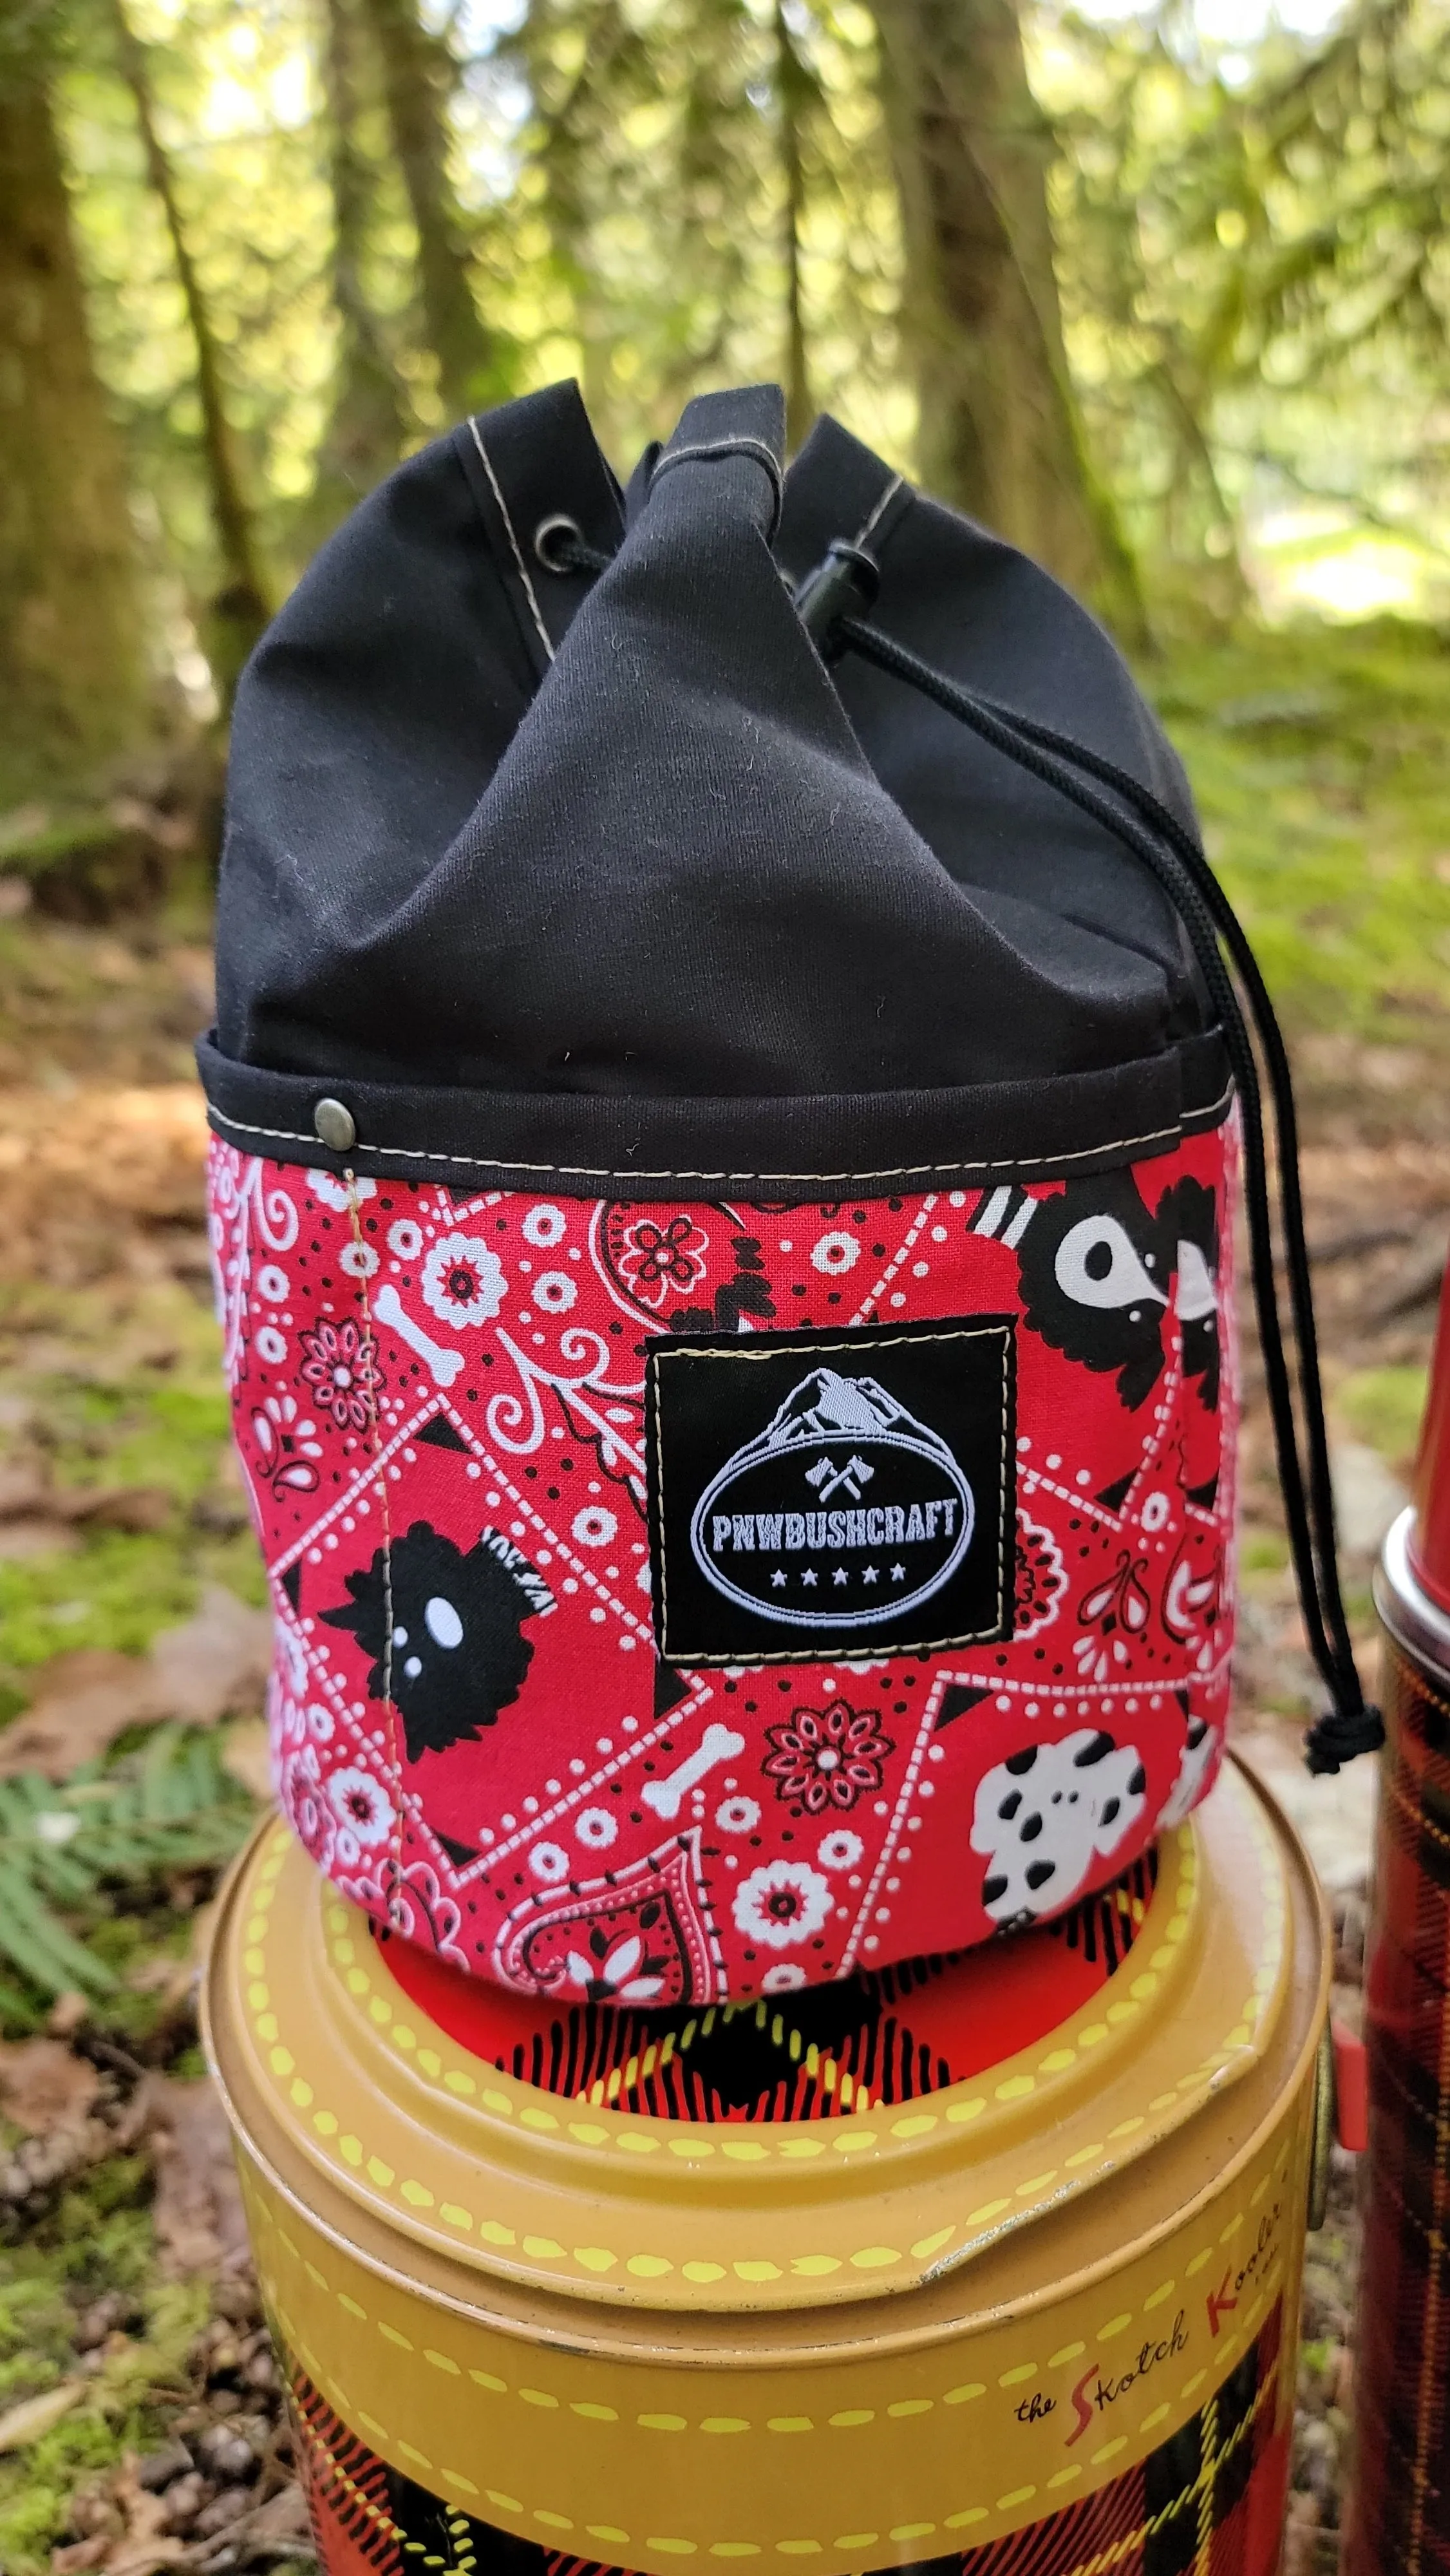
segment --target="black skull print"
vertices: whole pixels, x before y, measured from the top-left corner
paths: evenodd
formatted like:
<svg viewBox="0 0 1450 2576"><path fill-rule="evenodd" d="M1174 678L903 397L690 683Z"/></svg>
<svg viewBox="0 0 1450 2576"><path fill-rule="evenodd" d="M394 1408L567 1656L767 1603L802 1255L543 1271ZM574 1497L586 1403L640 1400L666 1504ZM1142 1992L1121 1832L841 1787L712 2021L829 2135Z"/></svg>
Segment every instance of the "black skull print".
<svg viewBox="0 0 1450 2576"><path fill-rule="evenodd" d="M518 1695L534 1653L522 1623L555 1608L548 1587L515 1546L495 1530L486 1530L467 1553L420 1520L389 1550L379 1549L366 1569L346 1576L351 1603L322 1613L325 1623L351 1631L373 1660L367 1686L375 1698L392 1701L402 1717L408 1761L479 1736Z"/></svg>

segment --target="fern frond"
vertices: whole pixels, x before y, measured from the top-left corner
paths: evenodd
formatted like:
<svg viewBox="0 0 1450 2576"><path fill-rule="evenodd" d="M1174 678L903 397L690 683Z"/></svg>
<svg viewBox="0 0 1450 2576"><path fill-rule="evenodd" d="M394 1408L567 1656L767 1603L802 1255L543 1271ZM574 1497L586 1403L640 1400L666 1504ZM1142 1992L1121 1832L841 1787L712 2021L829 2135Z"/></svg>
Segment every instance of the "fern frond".
<svg viewBox="0 0 1450 2576"><path fill-rule="evenodd" d="M100 1998L116 1989L117 1979L60 1917L69 1915L78 1926L109 1910L118 1894L140 1894L174 1870L222 1864L233 1854L253 1818L251 1803L222 1768L213 1739L173 1727L158 1729L144 1748L107 1774L92 1764L60 1788L31 1773L0 1783L0 1957L49 1998L71 1987Z"/></svg>

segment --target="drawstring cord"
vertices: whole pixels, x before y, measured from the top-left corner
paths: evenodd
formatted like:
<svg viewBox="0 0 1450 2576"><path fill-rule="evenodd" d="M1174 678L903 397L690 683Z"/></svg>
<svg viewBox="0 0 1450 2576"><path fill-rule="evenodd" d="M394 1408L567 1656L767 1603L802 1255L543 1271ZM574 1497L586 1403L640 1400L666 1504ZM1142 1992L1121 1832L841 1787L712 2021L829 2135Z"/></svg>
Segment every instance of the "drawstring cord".
<svg viewBox="0 0 1450 2576"><path fill-rule="evenodd" d="M1299 1173L1297 1123L1287 1051L1252 948L1199 843L1146 786L1089 747L972 691L937 670L859 613L874 604L880 568L863 548L838 541L795 591L795 604L808 633L829 662L848 649L923 694L1112 833L1153 874L1182 920L1221 1029L1240 1098L1244 1139L1245 1201L1256 1312L1289 1538L1309 1646L1332 1703L1307 1732L1306 1759L1311 1773L1326 1774L1385 1741L1381 1712L1366 1701L1354 1659L1339 1582L1332 1485ZM1253 1035L1262 1052L1273 1114L1280 1225L1303 1418L1302 1443L1279 1312L1262 1088ZM535 550L548 571L598 573L611 559L586 544L575 525L556 516L536 532ZM1248 1001L1247 1020L1225 953Z"/></svg>

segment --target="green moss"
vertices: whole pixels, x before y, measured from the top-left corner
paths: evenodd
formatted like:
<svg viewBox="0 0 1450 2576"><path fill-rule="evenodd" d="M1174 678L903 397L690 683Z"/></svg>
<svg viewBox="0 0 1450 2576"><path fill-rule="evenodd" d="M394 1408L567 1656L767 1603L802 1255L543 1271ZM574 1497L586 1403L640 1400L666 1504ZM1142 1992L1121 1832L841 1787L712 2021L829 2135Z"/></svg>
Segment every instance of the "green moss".
<svg viewBox="0 0 1450 2576"><path fill-rule="evenodd" d="M176 1533L97 1532L72 1554L0 1564L0 1631L12 1679L53 1655L77 1647L106 1647L130 1653L143 1653L159 1630L185 1619L195 1606L201 1581L213 1578L256 1602L264 1595L253 1543L190 1545L180 1528Z"/></svg>
<svg viewBox="0 0 1450 2576"><path fill-rule="evenodd" d="M1450 877L1447 873L1443 745L1450 714L1450 650L1435 631L1386 619L1354 628L1288 627L1175 659L1142 675L1184 759L1204 818L1210 855L1251 936L1278 1006L1292 1031L1322 1030L1380 1043L1450 1049Z"/></svg>
<svg viewBox="0 0 1450 2576"><path fill-rule="evenodd" d="M0 2567L7 2576L46 2576L50 2551L67 2527L70 2496L83 2480L119 2469L125 2451L153 2448L166 2438L176 2398L187 2391L187 2352L208 2311L205 2285L159 2281L150 2206L151 2171L145 2156L121 2154L81 2174L18 2242L0 2252L0 2403L13 2403L75 2375L74 2328L79 2314L105 2291L119 2293L133 2316L125 2347L109 2355L75 2409L39 2441L0 2461Z"/></svg>
<svg viewBox="0 0 1450 2576"><path fill-rule="evenodd" d="M1351 1432L1395 1464L1410 1460L1417 1446L1428 1386L1428 1369L1414 1365L1389 1365L1357 1371L1339 1382L1334 1392L1333 1411Z"/></svg>
<svg viewBox="0 0 1450 2576"><path fill-rule="evenodd" d="M1290 1562L1287 1540L1280 1532L1260 1527L1252 1527L1244 1530L1240 1539L1239 1562L1241 1572L1246 1575L1276 1573L1284 1570Z"/></svg>
<svg viewBox="0 0 1450 2576"><path fill-rule="evenodd" d="M58 1653L85 1646L143 1653L158 1630L190 1615L203 1582L217 1581L257 1605L265 1600L265 1583L250 1525L220 1532L193 1508L217 1487L229 1434L215 1320L187 1290L170 1281L140 1289L56 1291L36 1284L0 1286L0 1369L6 1389L30 1404L45 1426L53 1477L60 1487L151 1487L172 1498L163 1526L139 1532L81 1526L72 1547L0 1564L0 1724L24 1705L28 1670Z"/></svg>

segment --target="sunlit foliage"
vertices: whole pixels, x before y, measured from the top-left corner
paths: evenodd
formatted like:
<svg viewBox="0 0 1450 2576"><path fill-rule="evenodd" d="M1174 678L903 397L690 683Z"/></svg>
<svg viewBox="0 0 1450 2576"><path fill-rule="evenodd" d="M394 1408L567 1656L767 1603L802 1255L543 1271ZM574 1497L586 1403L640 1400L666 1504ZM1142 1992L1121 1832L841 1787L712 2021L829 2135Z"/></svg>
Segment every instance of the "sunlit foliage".
<svg viewBox="0 0 1450 2576"><path fill-rule="evenodd" d="M1160 565L1197 566L1198 587L1223 610L1237 604L1244 537L1273 510L1296 512L1304 541L1342 541L1346 524L1385 532L1418 552L1432 591L1450 569L1446 471L1447 328L1450 324L1450 16L1439 0L1359 0L1315 43L1272 27L1255 47L1206 43L1180 0L1158 13L1107 23L1056 9L1038 18L1038 86L1062 140L1056 192L1061 269L1072 350L1093 432L1139 542Z"/></svg>
<svg viewBox="0 0 1450 2576"><path fill-rule="evenodd" d="M915 422L897 197L883 116L874 19L861 0L473 0L224 0L95 0L32 0L58 27L56 87L100 372L124 431L157 660L207 709L208 607L221 581L191 325L118 52L118 23L136 36L219 361L240 482L271 596L280 596L338 513L400 450L437 432L450 408L426 283L429 244L402 132L385 28L405 14L424 42L441 202L434 253L465 270L491 397L577 373L607 450L624 471L694 390L771 375L791 386L793 431L828 407L909 467ZM1206 40L1187 0L1108 18L1041 0L1024 17L1047 154L1067 344L1097 474L1116 505L1156 613L1233 620L1262 586L1264 529L1291 526L1302 551L1355 527L1401 538L1431 587L1450 563L1445 484L1450 165L1450 13L1445 0L1356 0L1321 39L1268 30L1234 47Z"/></svg>

